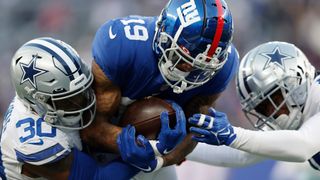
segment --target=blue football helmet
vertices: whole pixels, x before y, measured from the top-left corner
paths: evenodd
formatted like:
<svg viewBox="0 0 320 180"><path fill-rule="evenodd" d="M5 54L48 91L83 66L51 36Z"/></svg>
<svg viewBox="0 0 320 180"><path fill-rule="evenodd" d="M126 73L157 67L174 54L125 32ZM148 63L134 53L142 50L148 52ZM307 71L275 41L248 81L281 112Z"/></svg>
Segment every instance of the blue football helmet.
<svg viewBox="0 0 320 180"><path fill-rule="evenodd" d="M93 76L88 65L83 62L76 51L70 46L62 41L51 38L45 37L43 38L37 38L29 41L20 47L12 58L11 67L11 78L18 97L24 104L28 108L36 113L52 126L67 129L82 129L88 126L92 121L95 115L95 104L96 102L94 93L91 87L93 80Z"/></svg>
<svg viewBox="0 0 320 180"><path fill-rule="evenodd" d="M225 63L228 55L227 50L231 43L233 35L233 23L231 13L225 1L223 0L170 0L160 15L156 25L156 31L153 46L155 52L159 57L159 61L158 65L161 73L166 82L172 87L174 92L178 93L195 88L205 83L213 77ZM186 72L178 68L180 63L187 63L192 69Z"/></svg>

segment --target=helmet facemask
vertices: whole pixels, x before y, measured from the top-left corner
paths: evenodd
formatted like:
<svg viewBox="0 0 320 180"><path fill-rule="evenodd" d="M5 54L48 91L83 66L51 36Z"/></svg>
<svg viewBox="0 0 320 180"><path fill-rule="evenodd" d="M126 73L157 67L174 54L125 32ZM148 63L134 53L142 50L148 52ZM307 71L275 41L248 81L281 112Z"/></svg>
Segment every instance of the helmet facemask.
<svg viewBox="0 0 320 180"><path fill-rule="evenodd" d="M45 121L51 124L51 126L66 129L75 130L79 130L84 128L90 125L94 119L96 108L95 104L96 100L94 93L90 86L94 78L91 78L87 85L80 89L70 92L61 93L55 94L51 94L43 93L38 91L31 95L33 100L30 100L30 102L34 102L30 106L33 110L37 112L40 116L44 117L44 121Z"/></svg>
<svg viewBox="0 0 320 180"><path fill-rule="evenodd" d="M243 108L245 115L253 126L261 130L277 130L290 129L290 130L299 128L302 123L302 114L304 107L304 102L306 98L306 93L301 93L306 91L306 83L300 85L296 87L290 87L290 81L299 81L302 79L298 77L286 77L279 80L271 90L267 90L261 93L256 96L254 96L244 101L250 101L250 103L242 102Z"/></svg>
<svg viewBox="0 0 320 180"><path fill-rule="evenodd" d="M218 58L217 56L209 57L204 53L200 53L194 58L190 56L187 49L182 46L178 45L171 36L164 32L160 32L160 40L157 45L158 49L160 50L162 55L159 59L158 65L161 73L166 83L170 85L173 89L175 93L180 93L186 90L189 90L202 85L208 81L222 68L226 61L228 54L227 52L222 52ZM187 64L192 68L185 71L178 67L183 63Z"/></svg>

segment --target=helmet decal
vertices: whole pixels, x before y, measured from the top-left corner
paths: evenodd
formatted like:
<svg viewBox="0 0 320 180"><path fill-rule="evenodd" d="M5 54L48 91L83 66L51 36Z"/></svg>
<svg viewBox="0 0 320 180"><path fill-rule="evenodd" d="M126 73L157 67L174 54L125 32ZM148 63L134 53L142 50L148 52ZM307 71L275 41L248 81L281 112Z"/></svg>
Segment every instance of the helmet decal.
<svg viewBox="0 0 320 180"><path fill-rule="evenodd" d="M37 55L32 55L32 57L31 61L27 64L21 62L20 65L22 72L23 72L20 83L21 84L25 83L27 81L35 88L37 89L36 77L49 71L39 68L36 67L36 60L41 57Z"/></svg>
<svg viewBox="0 0 320 180"><path fill-rule="evenodd" d="M198 12L196 8L196 5L194 0L189 0L191 1L184 4L180 7L177 8L177 12L180 22L183 27L187 27L194 23L195 23L201 20L201 19Z"/></svg>
<svg viewBox="0 0 320 180"><path fill-rule="evenodd" d="M270 53L262 53L260 54L268 58L268 60L265 65L263 69L265 69L269 67L271 62L272 63L273 63L277 65L284 70L285 69L284 65L285 66L284 60L291 59L293 58L293 56L287 55L283 53L282 54L279 48L279 46L278 46Z"/></svg>

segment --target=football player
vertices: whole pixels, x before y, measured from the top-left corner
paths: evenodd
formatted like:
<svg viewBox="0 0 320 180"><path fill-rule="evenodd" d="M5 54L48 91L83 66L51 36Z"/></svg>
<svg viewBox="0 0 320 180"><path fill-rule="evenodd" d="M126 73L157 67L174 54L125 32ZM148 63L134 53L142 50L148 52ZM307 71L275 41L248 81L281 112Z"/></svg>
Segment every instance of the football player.
<svg viewBox="0 0 320 180"><path fill-rule="evenodd" d="M197 134L192 138L199 142L203 142L214 145L225 145L232 148L220 146L211 148L205 145L199 146L198 153L190 154L190 159L202 161L206 157L206 163L215 165L232 166L241 166L251 164L267 158L284 161L293 162L307 162L315 169L320 170L320 144L318 140L320 133L319 108L320 76L316 76L315 68L310 63L302 51L294 45L289 43L276 41L265 43L253 49L246 54L241 62L236 82L238 94L240 98L243 111L254 127L261 131L254 131L232 126L229 122L227 117L224 113L211 109L209 115L197 114L190 118L188 121L196 127L191 127L191 131ZM213 158L208 158L211 153Z"/></svg>
<svg viewBox="0 0 320 180"><path fill-rule="evenodd" d="M96 101L91 85L93 81L93 75L89 68L80 58L74 49L64 42L51 38L37 38L26 43L15 53L11 63L11 77L16 93L15 97L9 107L4 119L1 139L0 160L0 179L31 179L41 177L52 179L103 179L107 177L111 179L128 179L134 175L140 170L118 159L105 165L98 164L94 159L81 152L82 146L79 134L79 130L87 127L95 117ZM129 125L119 133L118 139L127 139L122 144L123 159L135 166L148 166L153 168L158 164L150 143L141 134L135 139L135 129Z"/></svg>
<svg viewBox="0 0 320 180"><path fill-rule="evenodd" d="M116 140L117 135L121 132L121 128L111 121L115 115L122 111L124 107L135 100L148 96L154 96L175 101L185 110L187 116L197 113L207 113L208 107L213 106L216 100L233 77L238 67L238 54L236 48L231 44L233 33L233 23L230 10L224 0L170 0L159 17L129 16L110 20L103 24L96 33L93 43L92 51L94 60L92 66L95 79L93 85L97 98L97 111L96 120L87 128L81 132L82 139L91 147L102 150L111 150L115 153L119 152ZM183 139L185 133L181 133L179 140L164 144L155 141L151 141L156 154L165 155L164 166L176 163L185 157L194 147L196 143L191 143L189 135L173 152L173 147ZM176 128L166 132L185 132L180 128ZM159 134L158 139L166 139L165 134ZM166 113L161 117L167 117ZM170 179L174 179L171 175ZM155 177L147 177L150 179Z"/></svg>

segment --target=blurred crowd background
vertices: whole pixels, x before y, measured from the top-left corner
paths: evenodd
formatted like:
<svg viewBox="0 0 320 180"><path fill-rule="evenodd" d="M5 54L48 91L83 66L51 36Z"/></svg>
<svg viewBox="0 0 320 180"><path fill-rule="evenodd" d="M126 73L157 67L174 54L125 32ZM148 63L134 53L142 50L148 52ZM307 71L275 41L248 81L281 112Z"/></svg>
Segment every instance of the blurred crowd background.
<svg viewBox="0 0 320 180"><path fill-rule="evenodd" d="M168 0L95 0L91 1L85 0L40 0L0 0L0 118L0 122L14 94L9 77L9 70L11 58L19 46L31 39L42 36L51 36L71 44L89 64L91 60L91 42L98 27L106 21L119 16L136 15L157 16ZM313 65L318 69L320 65L320 22L320 0L226 0L233 14L235 31L233 42L238 49L241 57L250 49L262 43L274 40L287 41L295 44L303 50ZM282 170L272 171L280 165L273 161L268 161L245 168L225 168L202 165L198 163L186 162L178 167L178 176L182 179L196 179L200 180L211 179L219 180L270 179L276 179L271 171L283 175L282 179L320 179L320 176L316 177L308 172L289 169L293 164L281 166ZM240 109L239 101L236 95L234 80L220 99L217 109L226 112L234 125L247 128L251 128Z"/></svg>

